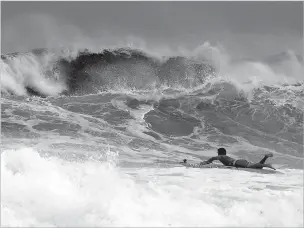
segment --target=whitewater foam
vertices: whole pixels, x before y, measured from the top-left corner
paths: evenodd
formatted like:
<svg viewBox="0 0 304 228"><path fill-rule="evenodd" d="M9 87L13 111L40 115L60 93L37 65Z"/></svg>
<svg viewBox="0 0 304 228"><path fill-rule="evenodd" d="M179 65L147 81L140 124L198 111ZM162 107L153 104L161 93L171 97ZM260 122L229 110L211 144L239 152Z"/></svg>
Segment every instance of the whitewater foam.
<svg viewBox="0 0 304 228"><path fill-rule="evenodd" d="M47 55L39 56L42 58L38 58L32 54L24 54L26 55L21 55L16 58L10 58L5 60L1 60L1 88L3 92L7 92L12 93L18 95L27 95L27 88L33 89L39 92L48 96L51 95L55 95L60 93L66 89L66 86L63 81L57 80L63 77L57 74L53 69L47 69L52 67L54 63L52 62L54 57L51 55ZM50 77L47 76L47 71L52 71L52 76Z"/></svg>
<svg viewBox="0 0 304 228"><path fill-rule="evenodd" d="M1 152L1 198L2 226L54 226L58 227L67 226L208 226L303 226L303 171L295 170L286 170L284 175L272 175L252 174L240 171L200 170L181 168L117 168L113 163L92 161L80 161L68 162L55 157L41 157L35 150L28 148L15 150L9 150Z"/></svg>

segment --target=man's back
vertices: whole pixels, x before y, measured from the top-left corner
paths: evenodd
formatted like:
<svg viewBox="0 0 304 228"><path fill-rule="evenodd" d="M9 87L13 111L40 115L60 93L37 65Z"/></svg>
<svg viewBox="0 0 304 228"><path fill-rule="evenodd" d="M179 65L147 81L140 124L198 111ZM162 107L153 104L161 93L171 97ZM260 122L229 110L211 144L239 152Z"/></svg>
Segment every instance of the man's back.
<svg viewBox="0 0 304 228"><path fill-rule="evenodd" d="M213 157L206 162L209 163L210 163L215 160L219 160L220 162L226 166L233 166L233 165L235 161L236 160L226 155L219 155L215 157Z"/></svg>
<svg viewBox="0 0 304 228"><path fill-rule="evenodd" d="M220 161L225 165L228 166L233 166L233 164L235 161L236 160L226 155L220 155L218 156Z"/></svg>

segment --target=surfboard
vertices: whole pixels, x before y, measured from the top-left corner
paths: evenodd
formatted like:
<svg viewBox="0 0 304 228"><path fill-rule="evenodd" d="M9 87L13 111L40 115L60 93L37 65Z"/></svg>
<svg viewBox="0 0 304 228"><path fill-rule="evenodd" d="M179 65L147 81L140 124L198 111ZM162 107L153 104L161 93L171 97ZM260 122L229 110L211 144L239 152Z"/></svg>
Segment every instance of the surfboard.
<svg viewBox="0 0 304 228"><path fill-rule="evenodd" d="M276 170L266 169L260 169L244 168L240 168L229 166L225 166L221 164L216 164L212 163L204 165L202 165L199 163L191 163L185 162L187 163L181 162L179 164L188 168L197 168L204 169L209 168L222 169L239 170L250 172L260 173L265 174L273 174L282 173Z"/></svg>

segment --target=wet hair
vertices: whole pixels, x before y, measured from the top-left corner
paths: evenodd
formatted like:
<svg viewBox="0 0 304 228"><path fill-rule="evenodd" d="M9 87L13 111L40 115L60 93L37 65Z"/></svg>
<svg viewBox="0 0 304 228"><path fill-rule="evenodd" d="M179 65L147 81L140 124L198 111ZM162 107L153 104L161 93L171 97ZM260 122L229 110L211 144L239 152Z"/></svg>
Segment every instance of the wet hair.
<svg viewBox="0 0 304 228"><path fill-rule="evenodd" d="M219 148L218 151L218 155L226 155L226 149L224 148Z"/></svg>

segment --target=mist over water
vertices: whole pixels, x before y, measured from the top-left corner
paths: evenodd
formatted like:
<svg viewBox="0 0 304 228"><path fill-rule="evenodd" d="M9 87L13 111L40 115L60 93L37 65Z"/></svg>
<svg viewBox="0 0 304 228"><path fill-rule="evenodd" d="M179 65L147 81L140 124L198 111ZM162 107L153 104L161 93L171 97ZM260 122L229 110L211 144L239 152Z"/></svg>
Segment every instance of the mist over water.
<svg viewBox="0 0 304 228"><path fill-rule="evenodd" d="M161 45L151 48L140 45L126 45L125 43L98 48L83 43L66 48L39 48L23 52L1 54L1 181L1 222L3 226L177 226L303 226L303 129L304 93L302 56L289 50L261 59L238 59L232 56L226 47L205 42L194 49L184 47L174 51ZM195 163L214 155L218 147L225 147L232 157L258 161L267 153L272 152L275 156L267 161L279 169L278 173L272 174L254 173L237 170L213 169L193 169L182 167L177 163L185 158Z"/></svg>

